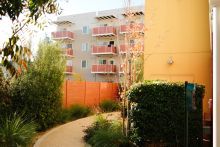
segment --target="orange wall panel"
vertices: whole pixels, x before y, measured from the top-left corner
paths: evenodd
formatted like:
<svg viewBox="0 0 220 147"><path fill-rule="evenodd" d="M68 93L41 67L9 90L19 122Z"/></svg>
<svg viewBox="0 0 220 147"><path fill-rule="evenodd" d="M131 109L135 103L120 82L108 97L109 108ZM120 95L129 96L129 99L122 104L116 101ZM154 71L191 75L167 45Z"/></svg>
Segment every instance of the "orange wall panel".
<svg viewBox="0 0 220 147"><path fill-rule="evenodd" d="M112 83L100 83L100 102L102 102L104 100L111 99L112 97Z"/></svg>
<svg viewBox="0 0 220 147"><path fill-rule="evenodd" d="M67 80L67 81L64 82L62 90L63 90L63 105L64 107L68 107L72 105L77 104L89 106L97 106L101 102L104 100L117 100L118 96L118 85L117 83L113 83L95 82L80 82Z"/></svg>
<svg viewBox="0 0 220 147"><path fill-rule="evenodd" d="M67 90L67 107L68 107L74 104L84 104L85 98L85 82L78 82L68 81Z"/></svg>
<svg viewBox="0 0 220 147"><path fill-rule="evenodd" d="M86 92L85 90L86 94L85 101L85 105L89 106L98 105L99 103L99 97L100 95L99 90L100 84L96 82L86 82Z"/></svg>

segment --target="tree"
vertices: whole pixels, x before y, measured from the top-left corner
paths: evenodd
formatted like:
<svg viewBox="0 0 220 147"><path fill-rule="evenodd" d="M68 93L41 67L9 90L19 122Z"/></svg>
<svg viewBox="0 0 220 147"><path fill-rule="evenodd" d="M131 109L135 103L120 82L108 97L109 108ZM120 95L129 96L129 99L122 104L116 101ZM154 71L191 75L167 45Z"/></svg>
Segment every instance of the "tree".
<svg viewBox="0 0 220 147"><path fill-rule="evenodd" d="M62 106L62 86L64 78L64 74L63 74L65 66L65 60L61 55L60 48L59 44L51 43L50 44L46 43L41 43L39 46L39 50L35 61L29 66L27 71L21 74L15 81L12 85L12 93L13 111L20 112L25 112L30 118L34 118L35 122L39 125L38 129L42 130L47 128L54 124L57 120Z"/></svg>
<svg viewBox="0 0 220 147"><path fill-rule="evenodd" d="M1 61L2 63L11 74L12 76L16 75L16 70L20 66L26 67L26 62L24 61L28 60L31 55L31 50L26 47L24 47L20 40L21 40L21 36L19 33L26 27L31 24L36 26L43 27L39 24L38 20L46 14L49 14L58 12L59 7L56 1L57 0L1 0L0 3L0 17L5 16L9 17L12 22L13 26L12 27L12 34L11 36L0 51L0 57L2 57Z"/></svg>

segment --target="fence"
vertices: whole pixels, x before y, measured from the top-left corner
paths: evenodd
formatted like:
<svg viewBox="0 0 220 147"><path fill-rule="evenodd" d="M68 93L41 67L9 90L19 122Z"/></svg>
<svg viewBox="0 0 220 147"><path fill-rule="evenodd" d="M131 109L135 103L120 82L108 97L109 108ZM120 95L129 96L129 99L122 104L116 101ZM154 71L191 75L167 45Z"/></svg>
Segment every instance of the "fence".
<svg viewBox="0 0 220 147"><path fill-rule="evenodd" d="M110 99L111 100L117 100L118 96L118 84L116 83L95 82L82 82L66 80L63 87L63 92L64 90L63 97L63 105L64 107L68 107L74 104L79 104L89 106L94 106L99 105L100 102L104 100Z"/></svg>

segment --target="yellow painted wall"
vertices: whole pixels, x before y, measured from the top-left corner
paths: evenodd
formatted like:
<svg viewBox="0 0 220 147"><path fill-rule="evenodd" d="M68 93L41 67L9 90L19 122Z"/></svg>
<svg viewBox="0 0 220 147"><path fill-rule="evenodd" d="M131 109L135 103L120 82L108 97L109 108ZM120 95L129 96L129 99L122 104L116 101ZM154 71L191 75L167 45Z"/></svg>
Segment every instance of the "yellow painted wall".
<svg viewBox="0 0 220 147"><path fill-rule="evenodd" d="M209 7L208 0L146 0L145 2L146 6L145 11L145 26L147 29L145 32L145 44L144 77L145 80L160 79L172 81L186 81L200 83L205 85L206 89L205 96L203 102L203 106L204 112L208 113L208 99L212 97L211 80L211 58L209 22ZM170 57L175 62L172 64L168 64L167 62Z"/></svg>

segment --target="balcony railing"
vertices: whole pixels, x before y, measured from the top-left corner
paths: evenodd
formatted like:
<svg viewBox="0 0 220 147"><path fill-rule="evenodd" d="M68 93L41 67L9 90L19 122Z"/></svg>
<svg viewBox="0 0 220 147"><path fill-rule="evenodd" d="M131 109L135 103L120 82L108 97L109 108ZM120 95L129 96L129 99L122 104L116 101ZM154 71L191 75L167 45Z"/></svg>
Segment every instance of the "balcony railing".
<svg viewBox="0 0 220 147"><path fill-rule="evenodd" d="M72 57L74 54L73 53L73 49L71 48L67 48L62 50L63 55Z"/></svg>
<svg viewBox="0 0 220 147"><path fill-rule="evenodd" d="M72 74L73 72L73 67L71 66L66 66L66 68L65 73L68 74Z"/></svg>
<svg viewBox="0 0 220 147"><path fill-rule="evenodd" d="M92 65L92 68L91 73L116 73L116 65Z"/></svg>
<svg viewBox="0 0 220 147"><path fill-rule="evenodd" d="M100 26L102 27L97 27L93 28L92 32L92 36L104 36L102 37L109 36L115 36L116 35L116 31L115 27L111 26Z"/></svg>
<svg viewBox="0 0 220 147"><path fill-rule="evenodd" d="M57 40L61 39L65 39L74 40L74 33L69 31L58 31L56 32L52 32L52 39Z"/></svg>
<svg viewBox="0 0 220 147"><path fill-rule="evenodd" d="M119 53L122 54L128 53L127 52L128 48L130 48L132 49L129 51L133 52L137 52L135 53L139 52L143 52L144 48L144 45L142 44L130 44L132 45L125 44L121 44L119 49Z"/></svg>
<svg viewBox="0 0 220 147"><path fill-rule="evenodd" d="M125 25L121 25L119 30L120 34L128 33L132 33L137 32L144 33L144 24L142 23L133 23L135 24Z"/></svg>
<svg viewBox="0 0 220 147"><path fill-rule="evenodd" d="M117 53L116 47L114 46L95 46L95 44L92 48L92 54L97 55L112 55Z"/></svg>

